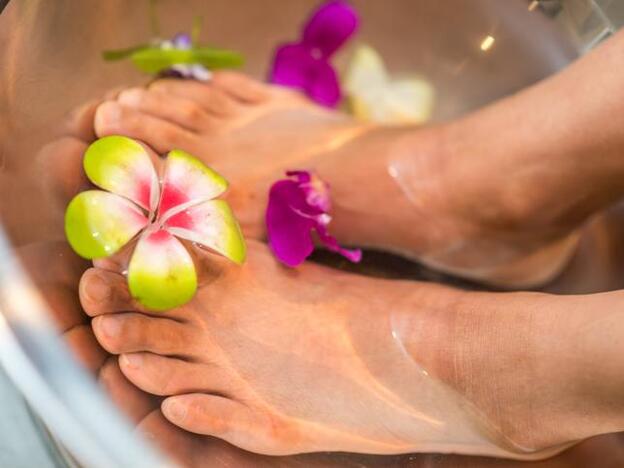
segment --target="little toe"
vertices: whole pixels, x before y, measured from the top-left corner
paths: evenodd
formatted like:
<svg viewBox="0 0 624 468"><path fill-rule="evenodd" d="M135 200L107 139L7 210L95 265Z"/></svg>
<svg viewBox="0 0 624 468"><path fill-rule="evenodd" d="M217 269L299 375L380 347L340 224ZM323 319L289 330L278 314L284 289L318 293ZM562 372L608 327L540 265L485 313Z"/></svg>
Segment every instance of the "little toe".
<svg viewBox="0 0 624 468"><path fill-rule="evenodd" d="M99 371L98 380L101 385L112 400L133 422L137 423L141 421L151 412L156 408L159 408L159 402L157 398L140 390L135 386L124 376L119 367L117 359L111 356L102 366Z"/></svg>
<svg viewBox="0 0 624 468"><path fill-rule="evenodd" d="M181 359L143 352L144 353L134 353L122 354L119 359L120 367L125 376L135 385L145 391L155 395L166 396L198 391L223 394L229 392L233 385L232 380L221 368L208 364L185 361Z"/></svg>
<svg viewBox="0 0 624 468"><path fill-rule="evenodd" d="M169 397L162 402L161 410L166 418L172 423L190 432L217 437L227 441L239 447L259 453L268 453L265 444L265 434L266 430L249 407L237 401L222 396L199 393L194 393Z"/></svg>
<svg viewBox="0 0 624 468"><path fill-rule="evenodd" d="M168 318L157 318L138 313L102 314L93 319L92 326L98 342L109 352L113 354L131 353L143 351L147 351L163 355L191 356L194 344L201 341L193 327L187 325Z"/></svg>
<svg viewBox="0 0 624 468"><path fill-rule="evenodd" d="M242 102L250 104L256 104L264 101L270 97L270 87L244 74L237 72L225 70L213 72L211 84L229 94Z"/></svg>
<svg viewBox="0 0 624 468"><path fill-rule="evenodd" d="M116 101L106 101L98 107L95 117L95 129L98 137L113 135L121 135L144 141L161 155L175 148L188 149L196 143L196 136L188 130L180 126L159 118L150 115L133 108L125 106Z"/></svg>
<svg viewBox="0 0 624 468"><path fill-rule="evenodd" d="M192 132L200 133L213 130L218 125L218 121L214 116L207 113L196 101L169 93L163 92L153 88L149 90L142 88L132 88L121 92L118 98L118 102L127 107L135 109L158 118L180 126Z"/></svg>
<svg viewBox="0 0 624 468"><path fill-rule="evenodd" d="M210 115L221 118L228 118L233 117L239 114L243 108L240 102L235 98L223 90L209 83L201 83L193 81L175 80L167 79L157 81L150 86L150 89L160 93L178 97L196 103Z"/></svg>

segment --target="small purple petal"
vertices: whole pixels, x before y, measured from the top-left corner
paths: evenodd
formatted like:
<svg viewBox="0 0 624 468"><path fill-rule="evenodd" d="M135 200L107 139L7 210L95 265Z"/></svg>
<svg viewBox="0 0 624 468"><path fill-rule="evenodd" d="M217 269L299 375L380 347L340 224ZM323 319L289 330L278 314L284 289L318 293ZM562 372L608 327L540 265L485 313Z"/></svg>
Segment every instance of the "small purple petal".
<svg viewBox="0 0 624 468"><path fill-rule="evenodd" d="M298 44L288 44L278 48L276 52L270 77L271 82L278 84L301 89L307 91L310 81L310 72L314 67L315 61L304 47Z"/></svg>
<svg viewBox="0 0 624 468"><path fill-rule="evenodd" d="M311 50L313 56L318 55L320 57L329 58L356 30L360 22L355 9L343 1L329 1L321 6L312 16L306 24L303 34L303 44Z"/></svg>
<svg viewBox="0 0 624 468"><path fill-rule="evenodd" d="M335 107L341 99L340 85L336 73L328 62L313 58L304 46L297 44L290 44L279 47L276 53L271 73L270 81L274 83L303 90L313 101L328 107Z"/></svg>
<svg viewBox="0 0 624 468"><path fill-rule="evenodd" d="M337 106L340 101L342 96L338 77L332 66L328 62L318 61L310 78L310 82L307 89L308 96L314 101L327 107L333 108Z"/></svg>
<svg viewBox="0 0 624 468"><path fill-rule="evenodd" d="M328 249L344 256L352 262L359 262L362 256L361 251L345 249L340 246L335 238L330 235L327 228L331 220L327 210L321 207L330 206L327 184L319 178L307 171L290 171L286 174L294 179L279 180L271 187L266 215L266 223L270 246L278 259L284 263L292 267L299 265L312 253L314 246L311 234L313 229L317 232L321 241Z"/></svg>
<svg viewBox="0 0 624 468"><path fill-rule="evenodd" d="M302 263L312 252L314 248L313 241L310 233L316 223L312 219L298 215L292 208L305 202L296 182L289 180L282 180L277 182L271 187L266 215L266 222L269 241L269 245L278 259L289 266L294 267Z"/></svg>
<svg viewBox="0 0 624 468"><path fill-rule="evenodd" d="M172 42L174 48L186 50L192 48L192 40L190 35L186 33L180 33L173 37Z"/></svg>
<svg viewBox="0 0 624 468"><path fill-rule="evenodd" d="M335 252L343 256L349 260L354 263L360 263L362 256L362 251L359 249L348 249L342 248L334 237L330 235L328 231L326 226L322 225L317 225L315 228L320 240L327 249L331 251Z"/></svg>

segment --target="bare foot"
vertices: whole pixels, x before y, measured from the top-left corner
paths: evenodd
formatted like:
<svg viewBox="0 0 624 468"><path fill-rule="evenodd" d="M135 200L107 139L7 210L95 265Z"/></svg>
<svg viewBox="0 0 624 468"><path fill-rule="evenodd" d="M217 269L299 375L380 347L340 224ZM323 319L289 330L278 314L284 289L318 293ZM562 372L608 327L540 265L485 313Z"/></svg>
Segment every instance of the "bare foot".
<svg viewBox="0 0 624 468"><path fill-rule="evenodd" d="M610 311L611 302L622 299L616 294L596 301L535 294L470 294L439 286L359 277L308 264L297 270L286 270L273 259L264 245L251 241L247 264L236 268L210 256L200 257L204 267L203 284L192 303L164 314L148 314L130 299L123 275L94 267L81 280L81 302L92 317L95 335L105 349L120 356L120 368L126 377L144 391L166 397L161 409L168 420L189 432L220 437L246 450L272 455L319 451L346 451L384 454L418 452L449 452L523 458L543 457L565 448L565 444L602 432L620 429L622 406L613 378L604 378L615 370L612 366L586 369L582 355L589 355L588 339L602 339L595 330L580 327L581 316L571 311ZM597 382L589 388L580 383L586 379Z"/></svg>
<svg viewBox="0 0 624 468"><path fill-rule="evenodd" d="M469 164L457 164L458 158L472 161L474 154L464 153L454 140L459 137L442 126L416 130L408 127L388 128L359 124L344 114L328 111L311 103L296 92L263 84L233 72L216 73L211 84L174 80L157 81L147 89L134 88L121 92L116 100L108 100L96 112L95 125L97 135L122 134L142 140L161 153L178 147L197 155L233 182L229 198L246 234L255 238L264 238L264 213L269 185L289 169L306 168L316 170L332 186L334 203L332 230L342 242L389 250L457 275L506 287L525 287L543 283L557 274L573 253L579 223L562 223L528 210L521 213L507 198L492 195L509 184L496 165L475 166L471 172ZM485 186L494 186L488 191L475 190Z"/></svg>

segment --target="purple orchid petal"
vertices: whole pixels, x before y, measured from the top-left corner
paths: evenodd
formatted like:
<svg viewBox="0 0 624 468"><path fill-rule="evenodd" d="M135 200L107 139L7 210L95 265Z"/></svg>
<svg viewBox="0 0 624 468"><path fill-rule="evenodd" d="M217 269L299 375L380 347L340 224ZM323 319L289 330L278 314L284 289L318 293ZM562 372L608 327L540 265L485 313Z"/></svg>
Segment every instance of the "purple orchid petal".
<svg viewBox="0 0 624 468"><path fill-rule="evenodd" d="M353 263L359 263L362 258L362 251L359 249L346 249L340 246L335 238L330 235L325 225L319 224L315 228L320 240L327 249L343 256Z"/></svg>
<svg viewBox="0 0 624 468"><path fill-rule="evenodd" d="M319 178L306 171L288 171L287 176L295 178L278 181L271 187L266 215L266 223L270 246L278 259L287 265L293 267L299 265L313 252L314 245L311 233L314 229L319 236L320 241L330 250L340 254L353 262L361 261L362 254L360 250L352 250L341 248L336 239L330 235L327 228L330 222L331 218L324 207L329 207L328 185Z"/></svg>
<svg viewBox="0 0 624 468"><path fill-rule="evenodd" d="M180 33L173 37L172 42L174 48L186 50L192 48L192 40L190 35L186 33Z"/></svg>
<svg viewBox="0 0 624 468"><path fill-rule="evenodd" d="M276 52L270 77L271 82L282 85L301 89L307 91L310 80L310 70L314 68L315 61L304 46L296 44L288 44L278 48Z"/></svg>
<svg viewBox="0 0 624 468"><path fill-rule="evenodd" d="M282 180L277 182L271 187L266 215L266 222L270 247L278 259L289 266L294 267L302 263L312 252L314 248L313 241L310 233L316 223L310 218L301 216L291 209L293 205L303 205L305 201L297 183L291 180Z"/></svg>
<svg viewBox="0 0 624 468"><path fill-rule="evenodd" d="M323 60L313 58L304 46L291 44L280 47L276 53L271 74L271 81L277 84L300 89L306 93L312 100L328 107L335 107L341 99L341 91L337 75L329 63Z"/></svg>
<svg viewBox="0 0 624 468"><path fill-rule="evenodd" d="M307 90L307 95L314 101L327 107L334 108L338 105L342 97L338 76L332 66L328 62L318 61L313 71Z"/></svg>
<svg viewBox="0 0 624 468"><path fill-rule="evenodd" d="M312 16L307 23L304 29L302 43L312 50L312 56L319 55L320 57L329 58L356 30L359 23L359 19L354 8L345 2L337 0L328 2L321 6Z"/></svg>

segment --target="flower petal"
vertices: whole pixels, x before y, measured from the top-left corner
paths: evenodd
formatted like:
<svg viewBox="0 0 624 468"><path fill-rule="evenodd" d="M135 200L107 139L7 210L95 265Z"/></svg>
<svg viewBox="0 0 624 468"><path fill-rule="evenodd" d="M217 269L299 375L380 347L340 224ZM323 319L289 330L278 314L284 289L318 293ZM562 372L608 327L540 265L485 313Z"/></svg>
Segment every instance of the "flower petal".
<svg viewBox="0 0 624 468"><path fill-rule="evenodd" d="M332 66L328 62L320 61L316 62L307 91L309 97L314 101L319 104L332 108L336 107L342 98L342 94L338 77Z"/></svg>
<svg viewBox="0 0 624 468"><path fill-rule="evenodd" d="M145 233L140 239L132 256L128 269L128 283L130 292L135 299L149 309L154 310L167 310L183 305L192 299L197 289L197 277L194 265L190 254L178 240L165 230L158 230Z"/></svg>
<svg viewBox="0 0 624 468"><path fill-rule="evenodd" d="M246 245L239 226L227 202L220 200L212 200L191 207L168 218L164 224L165 228L171 233L181 238L192 241L209 248L223 255L236 263L240 264L244 262L246 254Z"/></svg>
<svg viewBox="0 0 624 468"><path fill-rule="evenodd" d="M288 44L278 48L276 51L270 76L270 81L273 83L304 90L307 90L310 82L310 70L314 68L316 61L305 47L299 44Z"/></svg>
<svg viewBox="0 0 624 468"><path fill-rule="evenodd" d="M142 229L148 224L148 220L138 207L131 202L117 195L97 190L91 190L79 194L70 202L65 215L65 230L67 238L74 251L84 258L91 259L106 257L112 255L120 249Z"/></svg>
<svg viewBox="0 0 624 468"><path fill-rule="evenodd" d="M271 74L271 82L278 84L303 90L311 99L320 104L330 107L335 107L341 99L341 92L338 78L332 66L326 60L314 58L303 45L286 45L279 48L276 53Z"/></svg>
<svg viewBox="0 0 624 468"><path fill-rule="evenodd" d="M330 1L321 6L312 16L305 27L303 35L303 43L310 48L318 49L323 57L327 58L333 54L356 30L359 23L359 19L355 10L350 5L343 1Z"/></svg>
<svg viewBox="0 0 624 468"><path fill-rule="evenodd" d="M133 201L143 208L149 211L155 210L159 195L158 190L158 176L148 153L139 143L129 138L115 135L98 139L87 148L84 158L84 168L88 177L95 185Z"/></svg>
<svg viewBox="0 0 624 468"><path fill-rule="evenodd" d="M343 256L354 263L360 262L362 257L362 251L359 249L346 249L340 246L335 238L329 234L326 225L319 223L315 228L320 240L327 249Z"/></svg>
<svg viewBox="0 0 624 468"><path fill-rule="evenodd" d="M192 205L206 201L221 195L227 188L228 184L224 178L191 155L181 150L172 150L167 157L163 177L162 194L159 207L159 218L163 219L177 211Z"/></svg>
<svg viewBox="0 0 624 468"><path fill-rule="evenodd" d="M285 264L292 267L299 265L312 253L314 247L310 231L315 227L315 222L311 217L303 216L292 208L305 207L305 197L296 182L291 180L280 180L271 187L266 214L266 222L269 244L276 257Z"/></svg>

